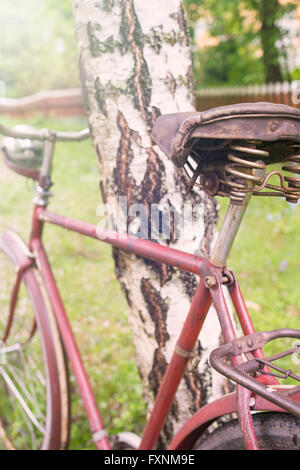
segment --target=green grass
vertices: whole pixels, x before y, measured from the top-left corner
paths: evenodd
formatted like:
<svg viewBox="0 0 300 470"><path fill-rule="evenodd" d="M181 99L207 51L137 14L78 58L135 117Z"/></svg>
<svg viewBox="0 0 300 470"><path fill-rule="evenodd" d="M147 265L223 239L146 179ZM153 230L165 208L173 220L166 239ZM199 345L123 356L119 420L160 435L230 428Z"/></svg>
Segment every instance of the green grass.
<svg viewBox="0 0 300 470"><path fill-rule="evenodd" d="M142 390L135 362L130 329L127 320L128 307L115 276L110 247L53 226L47 226L45 230L45 243L63 299L77 339L105 424L110 432L129 430L140 433L143 426L145 413L142 397ZM253 198L242 226L228 264L237 274L256 328L260 330L283 327L300 328L300 277L299 260L300 206L292 206L283 201L273 198ZM58 144L55 158L53 175L55 196L50 205L50 210L93 223L97 223L96 209L100 202L99 179L97 158L90 142ZM32 185L23 178L11 172L0 161L0 230L11 226L27 239L30 226L32 191ZM92 448L87 420L73 378L72 381L73 398L72 409L72 429L70 447L80 449ZM31 123L39 128L45 127L61 130L78 130L86 126L84 119L46 119L37 117L31 119ZM226 201L221 200L220 214L224 213ZM16 121L2 119L7 125L13 125Z"/></svg>

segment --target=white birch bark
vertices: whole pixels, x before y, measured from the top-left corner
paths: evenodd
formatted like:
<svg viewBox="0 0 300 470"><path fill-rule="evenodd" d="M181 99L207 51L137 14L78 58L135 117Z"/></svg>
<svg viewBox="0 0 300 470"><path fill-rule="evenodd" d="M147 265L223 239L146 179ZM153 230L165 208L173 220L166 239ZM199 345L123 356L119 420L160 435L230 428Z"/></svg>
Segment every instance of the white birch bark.
<svg viewBox="0 0 300 470"><path fill-rule="evenodd" d="M158 114L194 110L194 96L190 47L183 8L181 0L101 0L73 0L75 22L78 44L81 78L94 144L99 160L102 197L109 211L113 212L119 196L126 197L128 208L136 203L143 204L149 210L151 203L174 207L178 215L182 214L184 204L191 203L198 207L201 219L196 231L189 225L186 233L193 233L192 239L175 239L174 232L166 243L176 248L198 254L208 254L215 232L217 214L215 202L204 194L191 193L186 195L187 181L160 150L151 143L150 134L153 123ZM160 382L172 353L196 286L196 277L113 249L117 276L126 295L130 309L130 318L139 369L143 383L145 397L149 412ZM223 381L211 371L207 361L210 350L219 344L220 328L213 311L208 317L196 347L201 357L199 368L194 374L186 374L181 384L162 434L160 446L168 442L184 421L203 404L222 394Z"/></svg>

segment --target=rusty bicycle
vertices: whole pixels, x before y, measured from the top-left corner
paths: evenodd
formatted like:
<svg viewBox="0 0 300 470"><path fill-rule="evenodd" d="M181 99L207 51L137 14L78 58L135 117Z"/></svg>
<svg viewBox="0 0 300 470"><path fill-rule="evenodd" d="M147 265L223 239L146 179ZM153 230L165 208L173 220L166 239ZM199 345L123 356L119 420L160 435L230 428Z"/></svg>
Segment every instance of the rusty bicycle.
<svg viewBox="0 0 300 470"><path fill-rule="evenodd" d="M2 234L0 244L4 260L0 265L4 272L5 285L1 285L1 356L7 359L0 364L0 442L4 449L65 449L68 442L70 418L67 359L72 367L90 424L92 438L99 450L110 450L116 447L145 450L154 449L186 366L193 356L193 349L211 304L216 309L225 342L210 354L210 365L235 384L235 390L198 410L174 436L167 450L260 449L300 449L300 375L277 364L283 358L298 357L300 350L300 330L285 328L268 331L255 331L235 274L225 264L252 196L283 197L290 203L296 203L300 196L300 110L284 105L269 103L243 103L211 109L203 112L177 113L158 117L152 132L153 140L187 176L190 188L197 187L211 195L229 198L229 206L212 252L207 259L130 235L119 237L116 232L97 228L92 224L48 211L52 182L51 175L56 141L80 141L89 137L89 129L75 133L19 128L8 129L0 124L0 133L4 135L2 150L4 161L9 168L36 181L31 232L27 244L11 229ZM125 432L113 439L108 436L74 337L43 241L43 228L45 224L55 225L144 257L196 274L199 282L189 311L141 438ZM292 346L267 358L263 351L264 345L279 338L290 338ZM237 336L224 288L228 290L242 334ZM209 426L225 416L234 418L211 430ZM282 170L266 171L270 163L283 164ZM285 385L281 382L287 378L294 383ZM269 181L275 176L279 184Z"/></svg>

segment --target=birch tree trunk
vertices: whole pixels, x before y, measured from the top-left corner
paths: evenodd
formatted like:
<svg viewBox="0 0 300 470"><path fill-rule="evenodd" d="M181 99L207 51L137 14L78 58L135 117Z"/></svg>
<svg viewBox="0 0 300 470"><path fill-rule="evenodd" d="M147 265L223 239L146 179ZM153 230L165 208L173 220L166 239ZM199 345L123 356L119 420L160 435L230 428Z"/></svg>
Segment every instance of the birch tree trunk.
<svg viewBox="0 0 300 470"><path fill-rule="evenodd" d="M159 149L151 144L150 133L158 114L193 110L195 104L189 40L184 12L181 0L101 0L73 0L76 33L78 41L79 61L82 85L93 141L99 160L102 198L110 218L118 227L114 211L120 197L133 219L137 208L146 208L149 217L152 203L172 209L173 222L169 239L162 241L170 246L193 253L208 255L216 230L217 211L215 201L204 194L191 193L186 195L187 181ZM174 348L198 281L194 275L182 272L166 265L160 265L114 249L113 254L117 276L125 294L130 308L130 318L139 369L143 384L145 398L149 412ZM183 422L203 404L223 393L223 382L217 374L213 374L208 364L208 353L219 344L220 329L214 311L208 317L197 345L197 350L201 357L198 370L191 374L187 373L181 384L163 431L160 446L165 445ZM196 230L192 228L193 219L185 223L186 233L193 233L191 237L176 237L174 220L181 215L186 203L194 204L201 216Z"/></svg>

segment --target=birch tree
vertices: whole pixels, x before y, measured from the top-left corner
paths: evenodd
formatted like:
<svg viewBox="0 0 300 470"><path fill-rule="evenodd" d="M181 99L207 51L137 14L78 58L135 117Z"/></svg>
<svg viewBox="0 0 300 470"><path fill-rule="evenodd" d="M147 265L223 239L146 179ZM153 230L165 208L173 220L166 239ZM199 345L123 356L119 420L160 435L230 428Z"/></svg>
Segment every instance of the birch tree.
<svg viewBox="0 0 300 470"><path fill-rule="evenodd" d="M80 76L93 142L99 161L102 200L106 207L107 217L118 228L114 209L123 200L131 225L138 218L137 212L145 209L149 221L152 206L170 208L173 221L182 214L185 205L191 204L200 217L196 231L192 224L196 221L191 218L185 224L186 233L193 234L188 237L176 237L174 223L170 223L170 233L168 239L155 241L199 255L208 255L216 232L217 209L215 201L203 193L187 192L187 179L151 141L150 133L155 120L160 114L194 110L195 104L190 46L184 10L180 0L151 0L73 0L73 6L78 47ZM128 301L129 316L147 408L149 412L174 348L197 284L197 279L194 275L179 271L170 266L143 259L113 248L113 256L116 274ZM211 372L208 362L208 353L219 344L220 328L213 312L208 317L197 344L197 350L201 359L198 369L192 373L187 372L180 386L161 436L161 446L165 445L183 422L203 404L223 393L223 381ZM150 235L138 229L140 237Z"/></svg>

